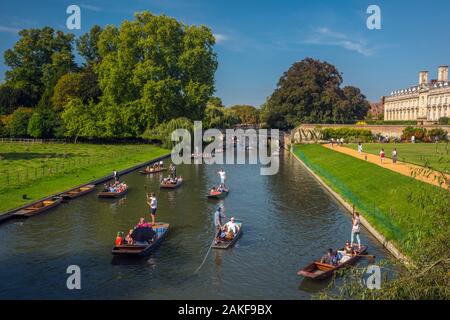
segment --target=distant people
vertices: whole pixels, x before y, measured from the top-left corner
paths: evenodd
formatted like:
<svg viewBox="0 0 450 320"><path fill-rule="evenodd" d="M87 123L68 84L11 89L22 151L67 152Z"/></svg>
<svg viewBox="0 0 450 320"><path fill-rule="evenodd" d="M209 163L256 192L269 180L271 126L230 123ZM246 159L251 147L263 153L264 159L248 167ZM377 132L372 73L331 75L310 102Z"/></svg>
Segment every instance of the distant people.
<svg viewBox="0 0 450 320"><path fill-rule="evenodd" d="M381 149L380 154L380 159L382 165L384 162L385 157L385 153L384 149Z"/></svg>
<svg viewBox="0 0 450 320"><path fill-rule="evenodd" d="M113 172L113 177L116 183L117 182L119 181L119 174L115 169Z"/></svg>
<svg viewBox="0 0 450 320"><path fill-rule="evenodd" d="M332 149L334 145L334 138L331 138L330 142L331 146Z"/></svg>
<svg viewBox="0 0 450 320"><path fill-rule="evenodd" d="M133 245L134 243L134 241L132 237L133 229L130 229L128 233L125 238L126 243L129 245Z"/></svg>
<svg viewBox="0 0 450 320"><path fill-rule="evenodd" d="M218 172L218 173L220 177L221 185L221 186L225 187L226 175L226 173L223 168Z"/></svg>
<svg viewBox="0 0 450 320"><path fill-rule="evenodd" d="M119 246L122 245L124 239L123 238L122 232L118 232L115 242L115 246Z"/></svg>
<svg viewBox="0 0 450 320"><path fill-rule="evenodd" d="M146 221L144 217L141 217L138 223L135 228L141 228L148 227L150 226L148 222Z"/></svg>
<svg viewBox="0 0 450 320"><path fill-rule="evenodd" d="M159 169L163 169L164 168L164 164L163 161L160 161L159 164Z"/></svg>
<svg viewBox="0 0 450 320"><path fill-rule="evenodd" d="M326 254L321 258L320 262L325 264L334 265L336 264L336 256L337 255L333 254L333 250L330 248L329 248Z"/></svg>
<svg viewBox="0 0 450 320"><path fill-rule="evenodd" d="M363 150L362 144L360 141L358 144L358 153L361 154Z"/></svg>
<svg viewBox="0 0 450 320"><path fill-rule="evenodd" d="M414 145L415 141L415 137L413 134L411 137L411 143L413 143Z"/></svg>
<svg viewBox="0 0 450 320"><path fill-rule="evenodd" d="M340 141L342 147L344 144L344 138L341 138Z"/></svg>
<svg viewBox="0 0 450 320"><path fill-rule="evenodd" d="M396 164L397 163L398 153L396 148L394 148L392 152L392 158L393 164Z"/></svg>
<svg viewBox="0 0 450 320"><path fill-rule="evenodd" d="M214 223L215 227L216 237L215 243L217 244L219 240L220 236L222 232L221 232L223 224L223 220L226 218L225 215L225 208L222 206L218 206L214 214Z"/></svg>
<svg viewBox="0 0 450 320"><path fill-rule="evenodd" d="M152 226L155 226L156 222L157 203L157 199L155 193L151 193L151 194L152 195L148 196L147 203L148 204L150 208L150 212L152 221Z"/></svg>
<svg viewBox="0 0 450 320"><path fill-rule="evenodd" d="M171 177L174 178L176 177L176 166L174 164L170 164L170 167L169 168Z"/></svg>
<svg viewBox="0 0 450 320"><path fill-rule="evenodd" d="M349 241L347 241L344 248L340 253L342 256L339 262L341 264L346 262L349 260L350 260L354 253L354 251Z"/></svg>
<svg viewBox="0 0 450 320"><path fill-rule="evenodd" d="M351 245L353 245L353 241L355 237L359 245L358 246L359 250L361 250L360 231L360 214L357 212L355 212L352 218L352 222L351 241Z"/></svg>
<svg viewBox="0 0 450 320"><path fill-rule="evenodd" d="M235 219L234 217L231 217L230 221L225 224L225 226L228 232L231 231L233 234L233 236L237 234L239 231L239 226L236 224Z"/></svg>

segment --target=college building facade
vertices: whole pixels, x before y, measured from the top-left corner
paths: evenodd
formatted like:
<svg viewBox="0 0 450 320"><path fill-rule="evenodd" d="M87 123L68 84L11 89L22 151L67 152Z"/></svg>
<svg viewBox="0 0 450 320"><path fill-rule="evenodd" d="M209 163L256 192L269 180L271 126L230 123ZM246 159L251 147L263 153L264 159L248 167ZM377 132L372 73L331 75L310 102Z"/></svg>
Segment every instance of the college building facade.
<svg viewBox="0 0 450 320"><path fill-rule="evenodd" d="M433 122L437 121L442 117L450 117L450 83L448 79L448 66L442 66L438 68L438 79L429 81L429 75L428 71L421 71L419 74L419 84L415 86L400 90L393 91L390 96L386 96L382 98L384 109L384 120L412 120Z"/></svg>

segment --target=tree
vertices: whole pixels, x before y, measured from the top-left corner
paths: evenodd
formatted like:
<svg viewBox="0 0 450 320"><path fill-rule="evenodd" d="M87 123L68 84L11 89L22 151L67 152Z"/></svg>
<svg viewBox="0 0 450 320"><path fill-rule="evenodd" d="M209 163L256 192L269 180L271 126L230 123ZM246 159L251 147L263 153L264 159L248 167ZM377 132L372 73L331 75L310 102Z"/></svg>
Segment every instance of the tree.
<svg viewBox="0 0 450 320"><path fill-rule="evenodd" d="M91 100L98 102L101 92L98 84L96 75L89 70L78 73L67 73L60 78L54 88L51 100L55 110L60 111L64 108L71 99L77 98L81 99L82 103L87 104Z"/></svg>
<svg viewBox="0 0 450 320"><path fill-rule="evenodd" d="M183 117L180 118L173 119L167 122L160 125L153 129L148 128L142 135L142 138L150 140L156 140L161 142L162 147L170 149L174 147L174 143L171 139L171 133L177 129L187 129L192 135L193 129L193 123L190 119Z"/></svg>
<svg viewBox="0 0 450 320"><path fill-rule="evenodd" d="M164 15L156 16L148 12L143 12L135 15L135 21L126 21L118 28L111 26L106 27L101 33L98 42L98 50L101 62L95 67L104 101L108 101L112 105L125 105L139 100L141 105L145 106L146 122L146 127L151 127L175 118L185 115L194 120L202 119L207 100L214 91L214 74L217 67L217 62L213 47L215 40L210 29L203 26L186 26L174 19Z"/></svg>
<svg viewBox="0 0 450 320"><path fill-rule="evenodd" d="M203 126L206 128L218 128L222 129L227 128L231 128L240 122L238 115L232 110L224 107L220 98L213 97L208 101L207 106L205 112L205 117L203 121Z"/></svg>
<svg viewBox="0 0 450 320"><path fill-rule="evenodd" d="M103 129L99 127L99 121L97 121L97 117L96 108L92 101L87 105L83 104L80 98L74 98L68 102L61 115L62 121L64 122L65 132L65 136L75 138L75 144L79 137L98 137Z"/></svg>
<svg viewBox="0 0 450 320"><path fill-rule="evenodd" d="M356 117L367 112L365 98L357 88L347 87L344 91L340 86L343 80L341 75L337 68L329 63L307 58L299 62L294 63L289 70L285 72L279 81L276 89L268 100L263 113L263 120L270 126L280 128L291 128L296 126L302 122L318 123L333 122L344 122L352 120Z"/></svg>
<svg viewBox="0 0 450 320"><path fill-rule="evenodd" d="M5 78L7 84L14 88L19 88L25 90L29 95L34 105L40 100L44 90L55 84L59 76L76 68L72 51L72 44L74 36L71 34L65 34L61 31L56 31L48 26L41 29L24 29L19 32L20 38L15 44L13 49L6 50L4 56L5 64L10 67L10 70L6 71Z"/></svg>
<svg viewBox="0 0 450 320"><path fill-rule="evenodd" d="M14 111L14 112L11 116L11 118L8 124L8 130L11 136L14 137L25 137L27 136L27 132L28 124L33 113L32 109L23 107L21 107Z"/></svg>
<svg viewBox="0 0 450 320"><path fill-rule="evenodd" d="M24 89L11 87L12 86L3 83L0 87L0 115L10 114L14 112L18 107L30 107L34 104L32 100L28 94Z"/></svg>
<svg viewBox="0 0 450 320"><path fill-rule="evenodd" d="M42 138L47 139L57 137L57 138L62 136L61 122L58 114L56 114L54 110L48 107L44 108L41 107L34 111L33 115L32 115L28 124L27 131L28 135L35 138Z"/></svg>
<svg viewBox="0 0 450 320"><path fill-rule="evenodd" d="M85 59L85 67L89 68L99 63L101 59L98 48L98 44L102 30L100 26L94 25L88 33L86 33L76 40L76 45L78 53Z"/></svg>
<svg viewBox="0 0 450 320"><path fill-rule="evenodd" d="M235 105L230 108L239 118L241 123L246 124L250 124L255 125L259 123L259 110L256 108L252 106L246 105Z"/></svg>

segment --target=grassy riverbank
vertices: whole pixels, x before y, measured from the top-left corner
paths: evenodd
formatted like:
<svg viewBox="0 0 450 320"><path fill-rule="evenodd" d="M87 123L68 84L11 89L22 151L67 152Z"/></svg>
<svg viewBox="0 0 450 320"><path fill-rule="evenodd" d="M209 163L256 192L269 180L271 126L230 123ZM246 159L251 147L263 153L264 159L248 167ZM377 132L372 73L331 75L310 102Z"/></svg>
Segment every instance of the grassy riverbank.
<svg viewBox="0 0 450 320"><path fill-rule="evenodd" d="M449 215L440 218L444 220L440 230L436 229L436 212L430 203L424 201L422 207L418 205L411 198L415 192L419 191L424 195L434 195L447 192L436 187L396 173L378 166L326 148L320 145L297 145L293 147L293 152L334 190L346 200L357 208L371 224L389 240L393 241L403 253L411 257L415 255L422 246L426 246L428 240L447 230L450 222Z"/></svg>
<svg viewBox="0 0 450 320"><path fill-rule="evenodd" d="M399 157L397 158L401 161L423 166L426 164L433 169L450 173L450 146L446 143L415 143L417 144L405 143L396 144L388 143L367 143L363 145L363 151L372 154L378 155L381 149L384 148L387 157L390 158L394 148L397 148ZM357 144L350 144L344 146L357 150Z"/></svg>
<svg viewBox="0 0 450 320"><path fill-rule="evenodd" d="M44 197L99 178L111 174L112 170L122 170L156 158L169 153L171 151L149 145L105 145L83 144L41 144L19 143L0 143L0 213ZM23 200L23 195L27 195L27 200Z"/></svg>

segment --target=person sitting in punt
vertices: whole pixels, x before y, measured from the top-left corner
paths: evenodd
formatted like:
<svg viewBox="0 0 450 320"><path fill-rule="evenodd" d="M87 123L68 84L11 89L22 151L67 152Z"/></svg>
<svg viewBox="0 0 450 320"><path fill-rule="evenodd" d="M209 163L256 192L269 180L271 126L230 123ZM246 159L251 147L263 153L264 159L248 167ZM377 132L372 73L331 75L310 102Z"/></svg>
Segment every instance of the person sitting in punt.
<svg viewBox="0 0 450 320"><path fill-rule="evenodd" d="M350 241L347 241L343 250L342 251L338 251L341 255L342 256L340 259L339 263L341 264L346 262L350 259L352 258L352 257L355 253L350 243Z"/></svg>
<svg viewBox="0 0 450 320"><path fill-rule="evenodd" d="M334 254L332 249L330 248L329 248L326 255L323 256L320 261L322 263L332 265L336 265L337 263L336 255Z"/></svg>
<svg viewBox="0 0 450 320"><path fill-rule="evenodd" d="M118 232L115 242L115 246L119 246L122 245L124 238L123 240L123 236L122 232Z"/></svg>
<svg viewBox="0 0 450 320"><path fill-rule="evenodd" d="M135 228L147 227L151 227L151 224L150 223L146 221L144 217L141 217L138 223Z"/></svg>
<svg viewBox="0 0 450 320"><path fill-rule="evenodd" d="M212 194L216 193L217 189L216 191L216 187L212 187L211 191L210 189L210 194Z"/></svg>
<svg viewBox="0 0 450 320"><path fill-rule="evenodd" d="M132 237L133 229L130 229L128 233L125 238L125 242L129 245L133 245L134 243L134 241Z"/></svg>
<svg viewBox="0 0 450 320"><path fill-rule="evenodd" d="M227 232L227 236L230 232L231 231L232 233L233 238L239 231L239 227L235 222L235 218L233 217L231 217L230 221L225 224L225 225Z"/></svg>

